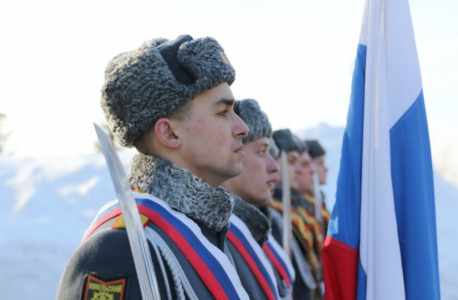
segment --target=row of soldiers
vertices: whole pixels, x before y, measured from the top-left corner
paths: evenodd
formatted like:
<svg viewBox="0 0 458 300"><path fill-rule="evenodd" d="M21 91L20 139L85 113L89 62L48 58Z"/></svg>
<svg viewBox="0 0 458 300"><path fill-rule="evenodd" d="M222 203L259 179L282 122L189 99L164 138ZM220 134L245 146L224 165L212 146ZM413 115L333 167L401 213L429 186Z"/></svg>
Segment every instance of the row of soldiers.
<svg viewBox="0 0 458 300"><path fill-rule="evenodd" d="M236 101L229 86L235 81L235 71L219 43L210 37L196 39L183 34L174 40L156 39L148 41L135 50L119 54L107 66L101 100L101 105L111 130L118 143L126 147L135 147L139 152L132 160L128 175L146 235L154 269L155 288L161 299L320 299L322 295L321 249L329 217L321 195L313 181L314 167L321 184L325 184L324 150L317 141L302 142L287 129L273 132L270 122L255 99ZM142 299L139 282L131 251L119 202L115 199L101 209L65 268L56 299Z"/></svg>

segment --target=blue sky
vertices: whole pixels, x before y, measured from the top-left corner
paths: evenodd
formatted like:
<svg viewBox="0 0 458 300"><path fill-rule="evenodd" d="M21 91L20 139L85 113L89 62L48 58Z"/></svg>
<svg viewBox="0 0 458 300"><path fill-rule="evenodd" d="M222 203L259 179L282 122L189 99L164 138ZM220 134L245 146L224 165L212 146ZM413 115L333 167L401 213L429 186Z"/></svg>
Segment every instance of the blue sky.
<svg viewBox="0 0 458 300"><path fill-rule="evenodd" d="M226 1L205 0L191 1L123 1L116 0L90 1L19 1L3 1L0 5L0 58L0 112L8 114L7 127L12 133L8 142L8 150L20 156L67 156L93 153L95 137L92 122L103 122L103 117L99 104L104 69L108 61L118 53L136 48L145 40L162 36L171 39L183 33L188 33L195 37L213 36L220 42L237 71L237 78L232 87L236 99L253 98L258 100L276 129L288 127L297 130L323 123L338 126L345 126L353 68L365 0L344 0ZM458 2L450 0L417 0L410 2L421 69L435 163L450 169L443 157L448 155L458 165L458 160L447 153L458 147L458 138L452 138L458 128Z"/></svg>

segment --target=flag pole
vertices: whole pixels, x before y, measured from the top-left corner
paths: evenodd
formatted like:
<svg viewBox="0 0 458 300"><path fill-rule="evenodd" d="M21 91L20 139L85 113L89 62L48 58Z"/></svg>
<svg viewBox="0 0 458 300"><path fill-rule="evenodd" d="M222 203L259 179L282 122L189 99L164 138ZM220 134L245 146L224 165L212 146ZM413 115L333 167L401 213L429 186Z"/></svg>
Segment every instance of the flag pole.
<svg viewBox="0 0 458 300"><path fill-rule="evenodd" d="M288 175L288 168L287 157L285 151L281 151L281 162L282 184L282 192L283 214L283 249L291 259L291 242L292 238L291 217L291 206L290 191L290 187Z"/></svg>

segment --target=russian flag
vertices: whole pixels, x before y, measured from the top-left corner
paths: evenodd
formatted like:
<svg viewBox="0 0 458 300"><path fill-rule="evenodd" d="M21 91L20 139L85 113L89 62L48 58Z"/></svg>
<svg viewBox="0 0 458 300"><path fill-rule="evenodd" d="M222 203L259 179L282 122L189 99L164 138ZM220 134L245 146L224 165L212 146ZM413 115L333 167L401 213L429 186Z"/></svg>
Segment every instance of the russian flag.
<svg viewBox="0 0 458 300"><path fill-rule="evenodd" d="M433 178L428 129L418 60L408 0L366 0L365 10L352 83L352 91L346 129L343 140L341 161L335 205L322 254L325 289L325 299L378 299L385 300L408 299L440 299Z"/></svg>

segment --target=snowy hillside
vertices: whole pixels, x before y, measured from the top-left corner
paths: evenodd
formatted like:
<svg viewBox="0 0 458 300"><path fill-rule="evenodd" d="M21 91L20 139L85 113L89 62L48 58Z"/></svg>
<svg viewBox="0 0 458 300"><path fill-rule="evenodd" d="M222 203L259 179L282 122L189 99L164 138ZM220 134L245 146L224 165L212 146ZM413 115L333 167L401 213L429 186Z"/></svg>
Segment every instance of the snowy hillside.
<svg viewBox="0 0 458 300"><path fill-rule="evenodd" d="M0 157L0 299L54 299L61 274L70 256L79 244L83 234L91 222L99 208L106 202L115 197L108 171L103 156L98 156L67 159L40 158L28 159L17 159L9 157ZM126 166L133 154L126 151L122 156Z"/></svg>
<svg viewBox="0 0 458 300"><path fill-rule="evenodd" d="M54 299L62 271L70 256L79 244L83 234L102 205L115 197L108 171L101 155L68 159L56 158L40 158L20 159L0 156L0 299ZM458 191L436 175L435 179L436 195L437 225L438 229L442 299L458 299L458 257L456 253L458 249L458 229L455 225L456 214L458 210ZM326 190L329 207L333 205L340 155L340 146L343 129L323 125L312 130L301 132L300 135L320 139L327 149L327 161L329 168L329 180ZM120 154L126 168L134 151Z"/></svg>

